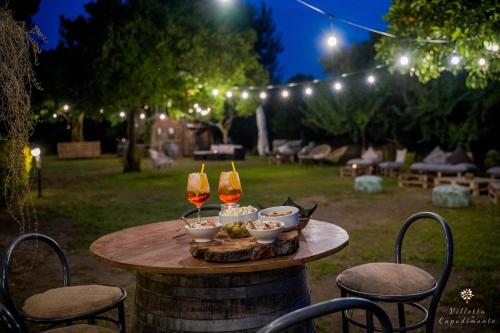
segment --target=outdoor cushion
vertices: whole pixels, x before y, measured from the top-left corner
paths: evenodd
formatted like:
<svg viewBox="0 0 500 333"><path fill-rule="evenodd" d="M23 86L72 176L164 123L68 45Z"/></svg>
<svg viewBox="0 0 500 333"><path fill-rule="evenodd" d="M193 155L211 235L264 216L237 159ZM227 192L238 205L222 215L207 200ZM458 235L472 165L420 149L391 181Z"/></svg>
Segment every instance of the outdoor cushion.
<svg viewBox="0 0 500 333"><path fill-rule="evenodd" d="M446 153L438 146L436 146L432 151L432 152L425 157L423 161L424 163L433 164L445 164L446 162Z"/></svg>
<svg viewBox="0 0 500 333"><path fill-rule="evenodd" d="M363 176L359 176L355 178L355 190L359 192L365 192L370 193L381 192L383 189L383 183L382 178L378 176L369 175L365 175Z"/></svg>
<svg viewBox="0 0 500 333"><path fill-rule="evenodd" d="M447 158L447 163L452 164L466 163L470 163L472 162L469 157L467 153L463 148L459 147L457 147L453 153L449 156Z"/></svg>
<svg viewBox="0 0 500 333"><path fill-rule="evenodd" d="M82 314L100 309L112 304L120 298L122 294L121 289L116 287L97 285L84 285L82 286L74 286L51 289L40 294L33 295L26 300L23 307L24 313L30 317L43 318L55 318Z"/></svg>
<svg viewBox="0 0 500 333"><path fill-rule="evenodd" d="M494 166L496 167L492 167L487 170L487 174L491 176L500 176L500 166Z"/></svg>
<svg viewBox="0 0 500 333"><path fill-rule="evenodd" d="M285 155L293 155L294 153L294 152L290 146L289 143L287 143L281 146L277 149L278 153Z"/></svg>
<svg viewBox="0 0 500 333"><path fill-rule="evenodd" d="M301 148L298 154L301 155L308 155L313 148L315 147L315 143L314 142L310 142L309 144Z"/></svg>
<svg viewBox="0 0 500 333"><path fill-rule="evenodd" d="M404 164L406 158L407 150L408 149L398 149L396 152L396 157L395 162Z"/></svg>
<svg viewBox="0 0 500 333"><path fill-rule="evenodd" d="M436 286L436 280L427 272L415 266L405 264L389 263L368 263L351 268L344 271L337 277L337 283L348 288L359 292L387 296L394 296L413 295L429 291Z"/></svg>
<svg viewBox="0 0 500 333"><path fill-rule="evenodd" d="M370 147L362 154L361 158L365 160L378 160L379 158L379 157L376 152L372 147Z"/></svg>
<svg viewBox="0 0 500 333"><path fill-rule="evenodd" d="M369 159L355 158L356 159L351 159L346 162L348 163L346 164L351 165L355 164L365 166L373 165L378 163L378 159L376 160Z"/></svg>
<svg viewBox="0 0 500 333"><path fill-rule="evenodd" d="M410 167L411 171L434 172L441 172L450 173L467 172L474 171L478 168L474 164L470 163L462 163L451 165L453 164L440 164L426 163L419 162L413 163Z"/></svg>
<svg viewBox="0 0 500 333"><path fill-rule="evenodd" d="M53 329L46 331L43 332L47 333L116 333L119 331L112 329L108 328L99 326L81 324L79 325L75 325Z"/></svg>
<svg viewBox="0 0 500 333"><path fill-rule="evenodd" d="M398 169L403 167L404 166L404 162L399 162L390 161L386 162L383 162L379 164L379 167L383 169Z"/></svg>
<svg viewBox="0 0 500 333"><path fill-rule="evenodd" d="M458 185L441 185L434 188L432 192L432 201L434 205L442 207L454 208L465 207L469 206L470 202L470 192L469 188L464 186Z"/></svg>
<svg viewBox="0 0 500 333"><path fill-rule="evenodd" d="M273 140L272 145L273 151L276 152L278 151L278 148L287 143L287 140L279 139L275 140Z"/></svg>

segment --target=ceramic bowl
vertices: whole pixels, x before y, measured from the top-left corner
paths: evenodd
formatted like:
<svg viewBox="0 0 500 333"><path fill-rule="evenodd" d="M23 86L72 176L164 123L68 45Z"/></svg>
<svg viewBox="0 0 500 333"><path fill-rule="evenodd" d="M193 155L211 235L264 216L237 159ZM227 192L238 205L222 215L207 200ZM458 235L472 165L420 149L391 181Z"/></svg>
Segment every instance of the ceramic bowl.
<svg viewBox="0 0 500 333"><path fill-rule="evenodd" d="M250 213L242 215L222 215L222 210L219 214L219 223L222 225L231 224L239 221L244 223L250 221L254 221L258 219L258 209L257 211Z"/></svg>
<svg viewBox="0 0 500 333"><path fill-rule="evenodd" d="M251 236L255 237L257 242L257 243L264 244L269 244L274 242L275 240L280 234L284 229L284 224L282 221L281 224L282 226L277 228L266 230L256 230L247 227L247 229Z"/></svg>
<svg viewBox="0 0 500 333"><path fill-rule="evenodd" d="M187 233L192 236L193 240L196 242L211 242L217 234L222 226L218 222L215 227L198 228L194 228L188 227L186 224L185 228Z"/></svg>
<svg viewBox="0 0 500 333"><path fill-rule="evenodd" d="M292 230L292 229L296 228L299 222L299 209L295 207L291 206L274 206L276 207L271 207L261 210L258 214L259 220L272 221L280 221L284 223L284 231ZM267 216L266 213L273 212L282 212L287 210L290 214L282 216Z"/></svg>

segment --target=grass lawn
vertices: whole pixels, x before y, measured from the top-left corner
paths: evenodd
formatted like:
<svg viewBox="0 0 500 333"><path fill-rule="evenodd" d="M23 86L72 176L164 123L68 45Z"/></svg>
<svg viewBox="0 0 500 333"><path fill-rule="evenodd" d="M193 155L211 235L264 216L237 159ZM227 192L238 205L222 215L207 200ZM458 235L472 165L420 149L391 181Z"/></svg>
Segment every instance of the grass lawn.
<svg viewBox="0 0 500 333"><path fill-rule="evenodd" d="M488 203L487 198L478 198L471 207L462 209L440 209L431 205L431 191L417 188L398 188L395 179L385 179L385 192L378 194L363 194L354 192L352 179L338 177L338 167L332 166L270 165L264 160L252 157L238 164L244 191L243 203L269 205L281 204L290 196L306 206L320 202L315 218L334 223L346 229L350 235L350 245L340 253L309 265L313 302L339 296L334 279L343 269L359 264L374 261L392 261L395 238L405 218L418 211L431 210L443 215L450 222L455 242L455 258L453 272L440 306L437 318L458 319L448 314L449 308L466 306L459 296L460 289L471 288L475 295L468 308L478 308L486 312L488 316L500 322L500 308L497 303L500 298L500 243L497 238L500 222L500 207ZM39 230L60 237L65 249L71 253L70 260L81 261L86 269L84 273L77 269L75 274L83 274L77 281L98 279L101 271L109 269L89 258L88 249L91 242L102 235L130 226L178 218L183 211L191 206L185 199L185 188L188 173L199 169L199 163L188 159L178 160L172 169L159 172L151 171L149 161L144 161L142 173L122 174L119 160L113 155L96 160L61 161L51 158L44 160L44 198L35 199L40 223ZM424 268L438 278L444 254L444 245L441 231L436 223L417 223L408 234L403 249L405 260ZM219 202L216 193L220 171L230 169L228 162L208 162L207 170L212 190L211 204ZM494 326L479 326L449 327L436 323L436 332L494 332ZM125 281L133 295L133 277L130 273L113 272L108 275L109 283ZM332 319L337 325L338 317L319 320L320 331L329 332ZM0 239L3 243L15 237L15 227L13 232ZM122 279L119 274L129 274L128 278ZM134 301L129 297L129 305Z"/></svg>

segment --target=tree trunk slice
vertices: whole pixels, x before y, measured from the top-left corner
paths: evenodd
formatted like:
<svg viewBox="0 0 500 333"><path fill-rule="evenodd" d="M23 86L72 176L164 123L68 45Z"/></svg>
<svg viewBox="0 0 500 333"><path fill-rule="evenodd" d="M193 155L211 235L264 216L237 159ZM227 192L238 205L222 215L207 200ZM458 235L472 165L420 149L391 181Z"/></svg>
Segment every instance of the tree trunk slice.
<svg viewBox="0 0 500 333"><path fill-rule="evenodd" d="M298 250L299 246L299 233L295 230L281 233L274 243L270 244L259 244L254 237L250 237L237 239L233 239L228 236L224 230L220 232L214 241L206 243L197 243L193 241L190 245L190 252L193 257L211 262L227 263L251 260L259 260L279 256L292 254Z"/></svg>

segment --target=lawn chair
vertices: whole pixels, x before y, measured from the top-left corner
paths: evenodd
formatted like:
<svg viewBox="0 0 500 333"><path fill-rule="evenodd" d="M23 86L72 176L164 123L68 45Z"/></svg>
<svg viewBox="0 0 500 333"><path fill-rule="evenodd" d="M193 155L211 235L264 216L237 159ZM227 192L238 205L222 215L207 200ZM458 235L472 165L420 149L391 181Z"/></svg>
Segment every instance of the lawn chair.
<svg viewBox="0 0 500 333"><path fill-rule="evenodd" d="M389 161L383 162L378 165L380 172L381 175L385 177L390 176L397 175L401 169L402 168L404 167L407 153L407 149L396 150L396 157L395 161Z"/></svg>
<svg viewBox="0 0 500 333"><path fill-rule="evenodd" d="M352 296L365 298L376 302L391 303L398 303L399 328L394 328L394 331L403 332L425 326L427 333L432 333L438 303L451 272L453 263L453 240L451 230L445 219L437 214L429 212L422 212L413 215L405 222L398 235L395 247L395 263L369 263L353 267L342 272L337 278L337 284L341 291L341 297ZM403 239L410 226L415 222L423 219L437 222L443 230L446 247L444 268L438 281L431 275L418 267L402 263L402 257L401 253ZM410 306L424 314L424 319L415 324L407 325L405 317L405 305ZM373 326L363 324L352 319L344 312L342 316L345 333L349 322L359 327L367 329L373 333ZM431 302L427 309L421 302L431 296Z"/></svg>
<svg viewBox="0 0 500 333"><path fill-rule="evenodd" d="M339 163L345 156L349 148L348 146L342 146L332 151L326 156L324 160L333 163Z"/></svg>
<svg viewBox="0 0 500 333"><path fill-rule="evenodd" d="M370 146L361 156L360 158L351 159L347 161L346 166L340 169L340 177L356 177L360 175L367 174L372 175L375 171L377 166L382 160L383 156L383 152L379 150L375 150Z"/></svg>
<svg viewBox="0 0 500 333"><path fill-rule="evenodd" d="M299 309L285 315L276 319L261 329L256 333L276 333L281 332L295 325L309 321L316 318L340 311L345 312L349 310L365 310L366 312L367 320L371 320L373 326L373 315L377 318L382 328L381 331L388 333L392 333L393 331L391 322L384 310L374 302L361 298L349 297L351 298L336 299L330 300ZM337 332L338 330L333 329L332 332Z"/></svg>
<svg viewBox="0 0 500 333"><path fill-rule="evenodd" d="M156 170L164 169L169 168L173 165L174 161L174 160L162 153L158 151L151 149L149 151L150 157L152 161L153 169Z"/></svg>
<svg viewBox="0 0 500 333"><path fill-rule="evenodd" d="M109 321L117 325L120 333L125 333L125 321L124 302L127 296L126 289L111 286L99 285L90 285L70 286L70 279L68 263L62 250L56 241L49 237L41 234L31 233L20 236L9 245L4 253L1 269L1 282L0 291L8 309L24 331L27 331L25 321L40 325L46 325L52 327L82 320L93 322L97 319ZM57 255L62 267L63 275L63 287L51 289L39 294L34 295L25 300L22 311L17 309L11 296L9 285L9 268L13 252L23 241L36 241L46 243ZM112 318L101 315L114 309L118 311L118 321Z"/></svg>
<svg viewBox="0 0 500 333"><path fill-rule="evenodd" d="M492 178L496 178L500 179L500 166L496 166L489 168L486 172L488 176Z"/></svg>
<svg viewBox="0 0 500 333"><path fill-rule="evenodd" d="M322 144L315 147L306 155L300 155L298 156L299 160L300 163L315 162L319 163L320 162L324 161L325 159L331 151L331 147L326 144Z"/></svg>

